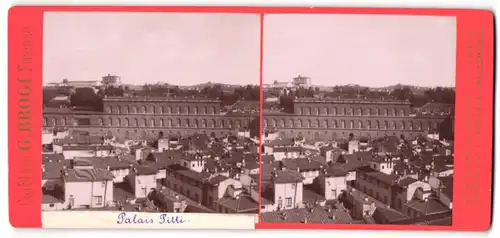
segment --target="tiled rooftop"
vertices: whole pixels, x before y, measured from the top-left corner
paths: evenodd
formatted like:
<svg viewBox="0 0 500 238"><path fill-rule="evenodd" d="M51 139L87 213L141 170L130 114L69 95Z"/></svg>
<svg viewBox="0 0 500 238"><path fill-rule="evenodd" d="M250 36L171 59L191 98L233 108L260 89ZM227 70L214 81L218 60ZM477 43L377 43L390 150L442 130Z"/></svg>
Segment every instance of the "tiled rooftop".
<svg viewBox="0 0 500 238"><path fill-rule="evenodd" d="M330 212L328 207L317 206L312 208L301 208L289 210L282 211L270 212L261 213L262 222L279 223L279 222L288 223L308 223L331 224L349 224L354 221L349 214L348 211L339 209L332 209Z"/></svg>
<svg viewBox="0 0 500 238"><path fill-rule="evenodd" d="M110 172L108 170L102 169L96 168L98 169L67 169L65 174L63 178L64 178L65 181L70 182L81 182L86 181L84 182L97 181L107 181L112 180L114 179L114 175Z"/></svg>
<svg viewBox="0 0 500 238"><path fill-rule="evenodd" d="M304 178L299 172L291 170L286 169L278 170L272 172L272 180L273 182L278 184L287 183L294 183L301 182L305 179Z"/></svg>
<svg viewBox="0 0 500 238"><path fill-rule="evenodd" d="M405 204L407 206L423 214L428 215L442 213L450 211L449 207L448 207L443 204L438 200L434 199L430 199L426 202L421 200L412 200Z"/></svg>
<svg viewBox="0 0 500 238"><path fill-rule="evenodd" d="M237 198L229 197L227 196L220 199L216 202L220 204L219 205L227 208L238 213L257 212L258 208L258 203L257 203L251 199L248 195L242 194Z"/></svg>

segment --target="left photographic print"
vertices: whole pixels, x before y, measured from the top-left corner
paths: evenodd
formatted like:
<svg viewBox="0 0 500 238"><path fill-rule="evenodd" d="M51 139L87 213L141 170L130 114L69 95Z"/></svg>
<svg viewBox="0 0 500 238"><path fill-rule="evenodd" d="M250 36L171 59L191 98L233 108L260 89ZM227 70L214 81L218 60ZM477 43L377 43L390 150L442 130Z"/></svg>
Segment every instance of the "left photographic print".
<svg viewBox="0 0 500 238"><path fill-rule="evenodd" d="M154 214L147 217L128 216L127 212L144 214L161 213L207 213L255 216L258 211L259 142L260 56L260 19L258 14L187 13L67 12L45 12L43 27L43 61L42 198L42 211L112 211L114 215L111 221L114 225L122 223L147 223Z"/></svg>

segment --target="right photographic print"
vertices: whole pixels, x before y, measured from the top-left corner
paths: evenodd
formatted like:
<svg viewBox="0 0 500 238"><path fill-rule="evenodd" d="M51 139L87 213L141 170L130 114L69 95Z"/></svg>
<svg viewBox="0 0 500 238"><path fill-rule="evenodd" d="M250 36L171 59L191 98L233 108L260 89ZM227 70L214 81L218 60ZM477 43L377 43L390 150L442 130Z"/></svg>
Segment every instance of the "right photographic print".
<svg viewBox="0 0 500 238"><path fill-rule="evenodd" d="M260 221L264 223L301 223L433 225L452 226L454 162L454 128L456 64L456 17L434 16L338 14L270 14L264 16L263 34L262 97L262 153Z"/></svg>

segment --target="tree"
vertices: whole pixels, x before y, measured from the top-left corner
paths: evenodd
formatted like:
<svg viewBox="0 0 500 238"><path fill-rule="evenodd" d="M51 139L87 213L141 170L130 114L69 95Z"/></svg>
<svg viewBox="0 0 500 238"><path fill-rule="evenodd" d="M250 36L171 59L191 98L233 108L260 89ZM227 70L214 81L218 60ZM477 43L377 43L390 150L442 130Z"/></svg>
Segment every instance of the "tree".
<svg viewBox="0 0 500 238"><path fill-rule="evenodd" d="M401 88L397 88L392 91L391 94L395 99L400 100L409 100L413 94L413 93L409 87L405 87Z"/></svg>
<svg viewBox="0 0 500 238"><path fill-rule="evenodd" d="M448 116L446 119L441 122L438 129L439 133L439 139L442 140L454 140L453 118L452 120L452 118Z"/></svg>
<svg viewBox="0 0 500 238"><path fill-rule="evenodd" d="M103 93L107 96L123 96L124 94L124 90L122 86L118 87L110 86L108 87L106 87Z"/></svg>
<svg viewBox="0 0 500 238"><path fill-rule="evenodd" d="M294 98L291 96L282 96L278 99L280 99L279 104L280 102L280 107L284 109L284 112L291 113L295 112L294 111Z"/></svg>
<svg viewBox="0 0 500 238"><path fill-rule="evenodd" d="M55 89L49 88L51 89L43 89L42 94L42 104L44 105L48 105L51 101L54 98L59 95L59 94L56 89Z"/></svg>
<svg viewBox="0 0 500 238"><path fill-rule="evenodd" d="M93 88L77 88L74 94L70 97L71 105L71 106L80 107L88 107L93 108L93 109L98 111L102 111L103 107L103 105L102 98L100 97L95 93Z"/></svg>
<svg viewBox="0 0 500 238"><path fill-rule="evenodd" d="M258 117L256 117L249 123L248 128L250 132L250 137L259 137L260 135L260 118Z"/></svg>

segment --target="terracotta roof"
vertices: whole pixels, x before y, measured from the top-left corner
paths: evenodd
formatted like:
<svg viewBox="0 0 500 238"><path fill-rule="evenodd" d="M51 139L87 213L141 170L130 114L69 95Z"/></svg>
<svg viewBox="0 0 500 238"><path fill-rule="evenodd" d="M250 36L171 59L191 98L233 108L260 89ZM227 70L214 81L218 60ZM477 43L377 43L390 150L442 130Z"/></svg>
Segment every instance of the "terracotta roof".
<svg viewBox="0 0 500 238"><path fill-rule="evenodd" d="M399 180L397 184L402 187L405 187L415 182L417 182L417 180L410 177L405 177L407 178L404 178L400 180Z"/></svg>
<svg viewBox="0 0 500 238"><path fill-rule="evenodd" d="M435 214L438 213L442 213L450 211L449 207L446 206L439 201L435 199L430 199L426 202L421 200L412 200L406 203L405 205L425 215Z"/></svg>
<svg viewBox="0 0 500 238"><path fill-rule="evenodd" d="M274 161L275 160L273 155L262 155L262 163L269 163Z"/></svg>
<svg viewBox="0 0 500 238"><path fill-rule="evenodd" d="M345 170L341 169L337 167L330 167L324 171L324 175L327 177L342 177L347 175L349 173Z"/></svg>
<svg viewBox="0 0 500 238"><path fill-rule="evenodd" d="M316 206L312 208L303 208L287 210L279 212L269 212L261 213L262 222L277 223L281 222L286 223L305 223L332 224L349 224L354 221L347 211L340 209L332 209L330 212L327 207Z"/></svg>
<svg viewBox="0 0 500 238"><path fill-rule="evenodd" d="M208 183L215 185L219 185L222 182L228 179L229 179L229 178L223 175L217 175L213 177L208 180Z"/></svg>
<svg viewBox="0 0 500 238"><path fill-rule="evenodd" d="M65 168L70 168L71 164L71 160L67 160L61 159L63 160L58 159L60 160L44 160L43 163L42 178L45 179L57 179L61 178L61 171Z"/></svg>
<svg viewBox="0 0 500 238"><path fill-rule="evenodd" d="M295 159L284 159L281 161L286 168L288 169L297 171L297 169L302 172L303 171L310 171L319 170L321 169L323 165L319 162L311 159L303 158L299 158Z"/></svg>
<svg viewBox="0 0 500 238"><path fill-rule="evenodd" d="M287 183L292 183L301 182L305 179L304 178L299 172L291 170L283 169L285 170L277 170L272 172L273 174L272 178L273 182L278 184Z"/></svg>
<svg viewBox="0 0 500 238"><path fill-rule="evenodd" d="M210 177L210 173L206 172L201 172L201 173L194 171L191 170L182 166L179 164L173 164L168 166L167 165L167 170L174 172L187 177L196 181L201 182L202 182Z"/></svg>
<svg viewBox="0 0 500 238"><path fill-rule="evenodd" d="M279 146L290 146L294 144L294 140L293 139L285 138L280 138L275 140L268 142L270 143L265 144L265 146L272 146L270 147Z"/></svg>
<svg viewBox="0 0 500 238"><path fill-rule="evenodd" d="M357 169L357 171L361 174L363 174L379 181L381 181L388 184L391 184L399 179L399 176L391 174L391 175L386 174L382 172L380 172L369 167L362 167Z"/></svg>
<svg viewBox="0 0 500 238"><path fill-rule="evenodd" d="M157 173L157 170L156 170L152 168L148 168L150 167L136 165L134 168L136 172L137 175L152 175Z"/></svg>
<svg viewBox="0 0 500 238"><path fill-rule="evenodd" d="M408 219L409 217L399 212L396 212L395 210L382 207L377 207L374 212L372 216L372 217L378 225L379 224L390 224L396 221L405 220L403 219Z"/></svg>
<svg viewBox="0 0 500 238"><path fill-rule="evenodd" d="M65 171L64 180L68 182L80 182L101 181L106 181L114 179L114 175L110 172L108 170L102 169L96 168L98 169L68 169Z"/></svg>
<svg viewBox="0 0 500 238"><path fill-rule="evenodd" d="M275 147L273 148L273 152L299 152L303 151L303 148L302 147L298 147L288 146L286 147Z"/></svg>
<svg viewBox="0 0 500 238"><path fill-rule="evenodd" d="M234 212L239 213L244 213L253 212L257 213L258 208L259 204L254 201L247 195L241 195L237 198L230 197L226 196L216 201L221 206L229 209Z"/></svg>

